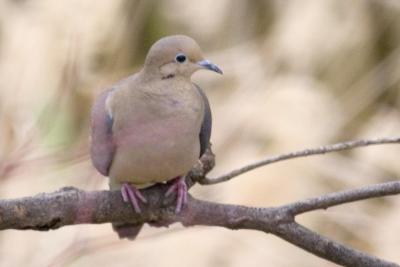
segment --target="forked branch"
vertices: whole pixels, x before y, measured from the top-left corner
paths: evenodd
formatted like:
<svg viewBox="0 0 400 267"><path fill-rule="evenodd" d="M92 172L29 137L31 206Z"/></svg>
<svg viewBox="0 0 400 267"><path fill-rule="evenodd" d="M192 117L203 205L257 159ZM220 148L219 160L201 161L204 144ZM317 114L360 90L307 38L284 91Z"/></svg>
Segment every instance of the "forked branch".
<svg viewBox="0 0 400 267"><path fill-rule="evenodd" d="M173 223L179 222L186 226L204 225L225 227L231 229L251 229L273 234L317 256L344 266L400 266L396 264L375 257L348 247L312 231L296 223L295 217L303 213L370 198L400 194L400 181L393 181L329 194L276 207L264 208L258 208L216 203L199 200L190 196L187 205L183 211L177 215L174 211L174 197L163 198L168 186L162 184L143 190L148 203L140 214L134 212L132 208L123 201L118 191L97 191L87 192L73 188L64 188L56 192L40 194L36 196L9 200L0 200L0 230L13 229L52 230L66 225L83 224L94 224L114 222L121 222L137 224L149 223L153 225L166 226ZM326 153L346 149L371 145L393 143L400 143L400 138L385 138L381 139L363 140L343 143L276 156L253 164L212 180L204 178L206 174L214 165L214 157L210 149L188 176L187 182L190 186L199 181L210 184L225 181L246 171L275 162L287 159Z"/></svg>

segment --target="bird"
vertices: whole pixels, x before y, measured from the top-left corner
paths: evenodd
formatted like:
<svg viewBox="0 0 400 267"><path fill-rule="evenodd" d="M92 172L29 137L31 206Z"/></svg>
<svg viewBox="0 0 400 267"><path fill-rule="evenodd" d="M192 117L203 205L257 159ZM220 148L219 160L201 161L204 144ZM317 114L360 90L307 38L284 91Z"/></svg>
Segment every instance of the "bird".
<svg viewBox="0 0 400 267"><path fill-rule="evenodd" d="M123 201L131 204L135 212L141 213L141 205L145 205L148 201L139 190L160 183L170 183L169 188L166 192L166 197L176 192L176 203L175 212L179 214L187 202L187 186L185 182L185 176L197 162L209 146L212 126L212 119L210 106L207 97L201 88L191 81L192 74L203 69L222 74L221 69L215 64L203 57L201 49L195 40L185 35L174 35L164 37L157 41L150 47L143 66L139 71L104 90L97 98L92 108L91 117L91 140L90 151L92 163L99 173L109 178L110 190L120 190ZM134 239L142 225L120 224L114 223L113 228L118 233L120 238Z"/></svg>

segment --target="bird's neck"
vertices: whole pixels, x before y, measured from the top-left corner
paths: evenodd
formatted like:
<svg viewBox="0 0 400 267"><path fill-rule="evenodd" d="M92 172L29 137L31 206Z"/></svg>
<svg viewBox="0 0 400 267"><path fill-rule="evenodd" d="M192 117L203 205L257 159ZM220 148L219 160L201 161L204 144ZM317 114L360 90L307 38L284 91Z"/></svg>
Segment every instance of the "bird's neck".
<svg viewBox="0 0 400 267"><path fill-rule="evenodd" d="M171 81L177 80L181 81L183 80L188 82L192 82L191 81L190 77L187 77L183 75L178 74L166 73L165 74L160 72L159 69L153 69L149 67L144 67L138 74L138 78L143 82L159 82L160 80Z"/></svg>

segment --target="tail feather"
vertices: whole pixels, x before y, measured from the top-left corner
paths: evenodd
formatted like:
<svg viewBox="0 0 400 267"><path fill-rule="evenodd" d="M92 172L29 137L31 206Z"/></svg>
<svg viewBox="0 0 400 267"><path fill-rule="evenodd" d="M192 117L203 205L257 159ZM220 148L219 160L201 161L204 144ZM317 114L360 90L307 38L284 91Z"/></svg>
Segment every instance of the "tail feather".
<svg viewBox="0 0 400 267"><path fill-rule="evenodd" d="M133 240L136 238L140 231L143 226L143 224L136 225L132 224L125 224L113 223L112 226L114 231L117 232L118 235L120 239L126 238L129 240Z"/></svg>

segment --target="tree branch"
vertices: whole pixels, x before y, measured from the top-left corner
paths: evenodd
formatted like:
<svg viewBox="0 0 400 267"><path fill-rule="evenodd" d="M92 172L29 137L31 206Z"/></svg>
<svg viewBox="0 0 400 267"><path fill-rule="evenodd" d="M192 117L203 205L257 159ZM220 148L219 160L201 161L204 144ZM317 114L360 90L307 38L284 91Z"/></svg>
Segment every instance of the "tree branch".
<svg viewBox="0 0 400 267"><path fill-rule="evenodd" d="M308 200L272 208L257 208L208 202L189 197L187 206L180 214L174 214L174 197L164 198L164 194L167 189L167 185L159 185L143 190L143 193L149 202L140 214L135 213L130 205L124 203L118 191L99 191L87 192L70 187L62 189L53 193L46 193L31 197L0 201L0 230L9 229L21 229L44 230L56 229L63 226L77 224L90 223L95 224L113 222L127 222L137 224L148 222L160 226L167 226L172 223L179 222L186 226L202 225L223 227L231 229L251 229L273 234L320 257L345 266L399 266L394 263L391 263L350 248L313 232L294 222L294 216L299 213L328 207L367 198L400 193L400 182L390 182L331 194Z"/></svg>
<svg viewBox="0 0 400 267"><path fill-rule="evenodd" d="M174 212L174 196L164 197L168 185L160 184L146 189L142 191L148 202L139 214L134 212L131 206L123 202L120 191L99 191L87 192L70 187L51 193L44 193L31 197L7 200L0 200L0 230L11 229L52 230L66 225L83 224L95 224L115 222L138 224L148 223L154 226L167 226L173 223L179 222L186 226L202 225L223 227L231 229L251 229L273 234L313 254L330 261L346 266L399 266L348 247L316 233L296 223L295 216L307 212L365 199L400 194L400 181L393 181L329 194L276 207L264 208L257 208L208 202L196 199L189 195L187 205L179 215ZM204 184L213 184L228 180L240 174L265 165L288 159L320 154L363 146L393 143L400 143L400 138L383 138L379 139L353 141L280 155L260 161L214 179L204 178L208 171L212 169L215 163L213 153L208 149L199 162L187 176L186 182L190 188L197 180Z"/></svg>
<svg viewBox="0 0 400 267"><path fill-rule="evenodd" d="M227 181L235 177L260 167L281 161L297 158L323 154L356 148L361 147L376 145L389 144L400 143L400 137L396 137L392 138L381 138L364 140L360 140L344 142L334 144L311 149L307 149L289 153L266 158L257 162L249 164L238 169L232 171L228 173L215 178L209 178L205 177L197 182L201 184L206 185L215 184Z"/></svg>
<svg viewBox="0 0 400 267"><path fill-rule="evenodd" d="M306 250L315 255L344 266L359 267L391 267L400 266L395 263L384 261L378 258L370 256L368 254L352 249L314 232L294 222L286 224L280 225L279 230L280 231L273 233L285 240L297 246Z"/></svg>

